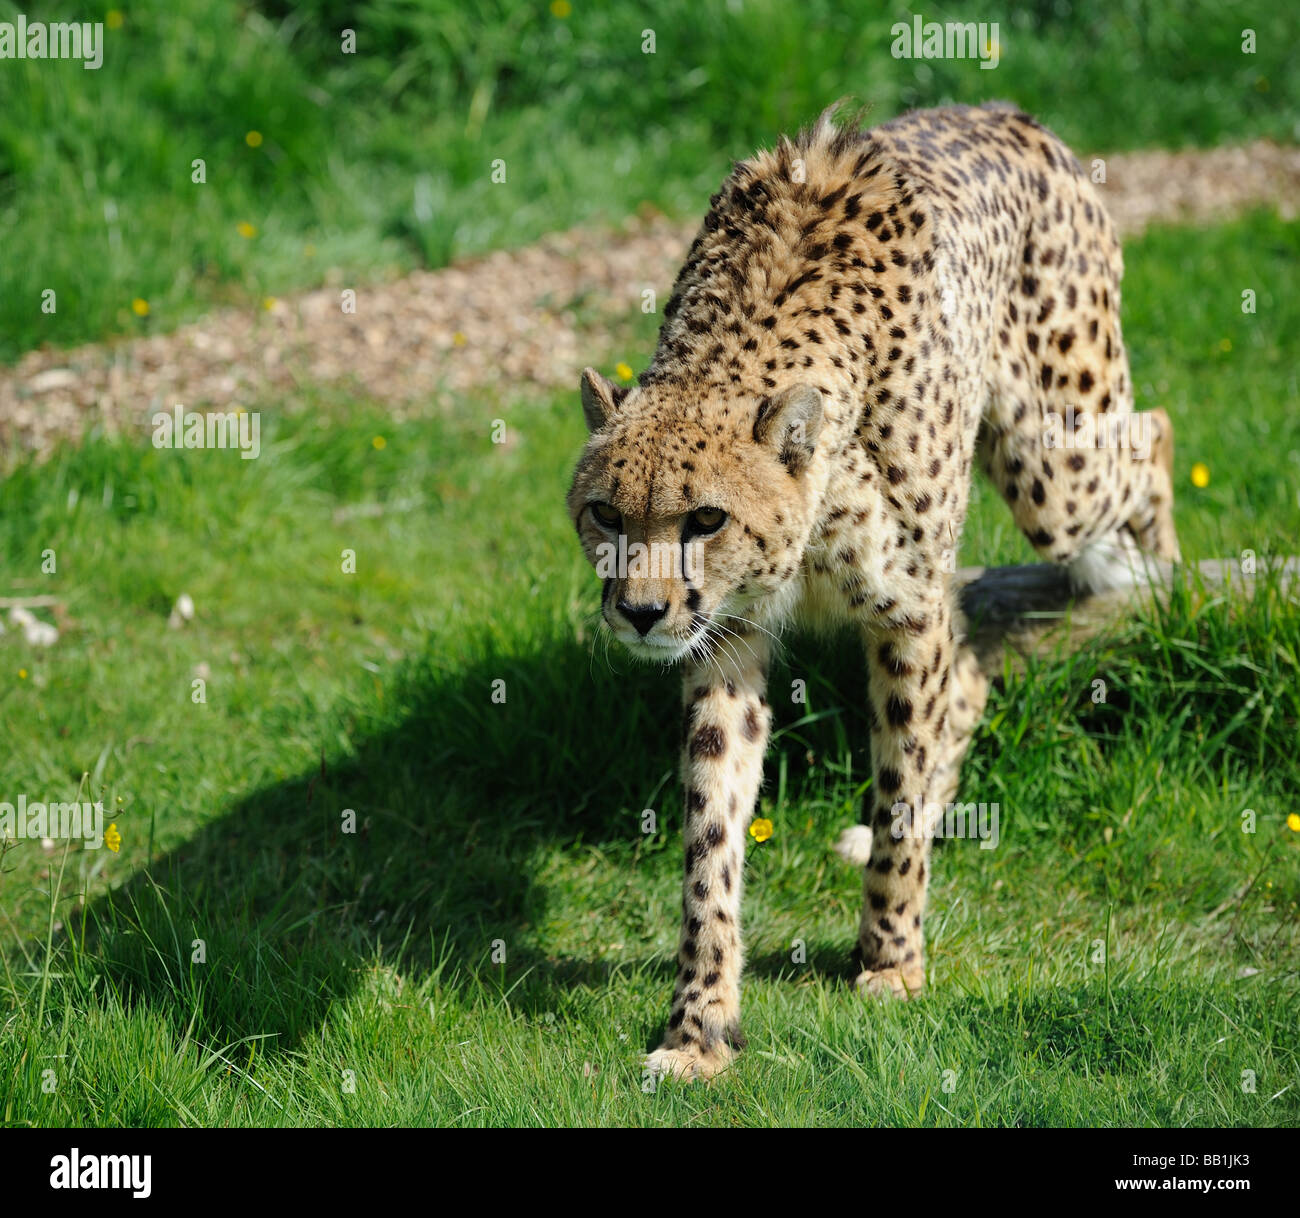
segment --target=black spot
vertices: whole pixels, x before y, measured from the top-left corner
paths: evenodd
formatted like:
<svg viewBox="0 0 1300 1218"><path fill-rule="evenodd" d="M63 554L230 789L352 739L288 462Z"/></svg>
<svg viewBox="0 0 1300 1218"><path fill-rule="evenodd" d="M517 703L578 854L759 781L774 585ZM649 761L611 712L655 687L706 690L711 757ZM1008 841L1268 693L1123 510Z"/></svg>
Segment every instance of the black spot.
<svg viewBox="0 0 1300 1218"><path fill-rule="evenodd" d="M691 741L690 751L693 758L716 758L722 755L725 750L725 735L717 726L707 725L699 730Z"/></svg>
<svg viewBox="0 0 1300 1218"><path fill-rule="evenodd" d="M913 709L910 701L891 692L886 705L886 714L889 721L894 727L901 727L908 723L912 717Z"/></svg>

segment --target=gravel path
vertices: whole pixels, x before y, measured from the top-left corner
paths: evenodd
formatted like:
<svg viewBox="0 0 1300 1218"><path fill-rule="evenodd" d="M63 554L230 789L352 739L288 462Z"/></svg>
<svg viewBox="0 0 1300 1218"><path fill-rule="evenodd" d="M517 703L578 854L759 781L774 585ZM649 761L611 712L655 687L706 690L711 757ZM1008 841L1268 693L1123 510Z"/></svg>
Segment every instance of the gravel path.
<svg viewBox="0 0 1300 1218"><path fill-rule="evenodd" d="M312 291L276 302L270 310L226 309L168 334L62 350L34 350L0 373L0 451L7 464L47 452L54 440L98 427L110 434L134 430L147 436L149 417L160 408L225 409L277 403L291 410L300 385L329 386L386 403L396 416L451 409L464 391L522 392L576 387L580 368L607 353L641 306L641 291L654 288L661 308L697 222L684 224L659 218L632 221L619 230L575 230L435 271L417 272L398 281L357 288L355 315L341 312L341 287ZM1155 221L1206 223L1267 203L1291 217L1300 194L1300 149L1263 142L1200 151L1124 153L1107 158L1104 196L1122 235L1131 236Z"/></svg>

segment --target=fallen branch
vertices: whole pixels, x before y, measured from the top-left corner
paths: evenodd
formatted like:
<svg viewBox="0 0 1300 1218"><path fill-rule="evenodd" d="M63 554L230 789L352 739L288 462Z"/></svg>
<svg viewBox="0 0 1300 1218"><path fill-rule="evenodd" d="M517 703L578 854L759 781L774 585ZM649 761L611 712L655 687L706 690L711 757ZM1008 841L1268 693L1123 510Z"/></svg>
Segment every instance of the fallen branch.
<svg viewBox="0 0 1300 1218"><path fill-rule="evenodd" d="M1177 580L1190 580L1198 571L1207 589L1220 590L1233 585L1252 595L1257 576L1243 574L1238 560L1204 560L1198 564L1155 567L1150 584L1105 594L1077 595L1063 569L1047 563L993 568L962 568L954 577L966 626L966 640L987 676L1001 675L1008 653L1014 667L1022 667L1025 658L1058 650L1072 651L1153 599L1163 599ZM1300 574L1300 558L1292 557L1270 563L1269 570L1280 570L1283 585L1295 592Z"/></svg>

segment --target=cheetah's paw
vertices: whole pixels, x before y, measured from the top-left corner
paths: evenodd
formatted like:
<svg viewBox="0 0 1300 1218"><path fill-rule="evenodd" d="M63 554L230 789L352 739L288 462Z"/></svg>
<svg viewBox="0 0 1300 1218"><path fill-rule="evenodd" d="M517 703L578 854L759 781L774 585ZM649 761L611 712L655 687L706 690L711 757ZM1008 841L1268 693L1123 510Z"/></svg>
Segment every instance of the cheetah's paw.
<svg viewBox="0 0 1300 1218"><path fill-rule="evenodd" d="M856 987L860 993L874 997L891 997L905 1000L918 996L925 989L925 970L923 964L910 964L902 967L896 966L864 970L856 979Z"/></svg>
<svg viewBox="0 0 1300 1218"><path fill-rule="evenodd" d="M736 1054L722 1041L705 1052L695 1045L680 1047L662 1047L647 1055L644 1064L645 1075L654 1078L668 1077L686 1080L702 1079L708 1080L718 1075L730 1065Z"/></svg>

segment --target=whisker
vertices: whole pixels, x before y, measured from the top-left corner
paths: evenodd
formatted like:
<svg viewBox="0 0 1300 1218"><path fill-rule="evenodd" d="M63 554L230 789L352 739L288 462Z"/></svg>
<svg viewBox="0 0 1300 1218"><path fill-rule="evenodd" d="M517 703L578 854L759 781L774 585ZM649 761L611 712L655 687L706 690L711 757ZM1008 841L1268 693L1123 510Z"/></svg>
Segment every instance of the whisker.
<svg viewBox="0 0 1300 1218"><path fill-rule="evenodd" d="M718 612L713 617L735 620L759 630L772 640L776 649L784 650L783 640L776 633L752 619L747 618L739 614Z"/></svg>
<svg viewBox="0 0 1300 1218"><path fill-rule="evenodd" d="M758 658L749 638L722 623L717 623L718 629L734 640L738 644L742 644L752 660L757 662ZM733 646L732 653L736 658L738 664L743 668L743 663Z"/></svg>
<svg viewBox="0 0 1300 1218"><path fill-rule="evenodd" d="M734 644L730 642L726 636L730 636L740 642L744 642L750 653L751 659L755 658L752 649L748 648L748 642L725 625L718 623L717 628L721 633L716 636L716 640L725 650L736 666L738 673L744 671L745 665Z"/></svg>

